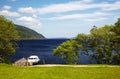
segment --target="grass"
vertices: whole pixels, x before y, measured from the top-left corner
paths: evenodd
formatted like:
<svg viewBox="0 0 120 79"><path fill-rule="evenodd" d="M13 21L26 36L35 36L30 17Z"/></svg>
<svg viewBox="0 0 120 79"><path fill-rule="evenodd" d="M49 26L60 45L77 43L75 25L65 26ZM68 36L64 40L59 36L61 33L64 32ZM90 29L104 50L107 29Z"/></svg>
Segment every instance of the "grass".
<svg viewBox="0 0 120 79"><path fill-rule="evenodd" d="M119 79L120 77L120 67L116 66L117 67L110 67L107 65L108 66L103 65L99 65L99 67L81 67L63 66L47 67L41 66L43 67L18 67L10 65L2 64L0 64L0 79ZM103 67L100 67L101 66Z"/></svg>

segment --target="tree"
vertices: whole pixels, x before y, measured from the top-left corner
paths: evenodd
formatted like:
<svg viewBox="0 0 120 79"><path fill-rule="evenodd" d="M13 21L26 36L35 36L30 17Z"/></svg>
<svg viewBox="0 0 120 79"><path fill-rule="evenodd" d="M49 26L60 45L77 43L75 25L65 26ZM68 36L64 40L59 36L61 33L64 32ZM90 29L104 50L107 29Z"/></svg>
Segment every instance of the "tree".
<svg viewBox="0 0 120 79"><path fill-rule="evenodd" d="M113 63L116 64L120 64L120 18L118 18L118 21L114 24L114 28L110 31L114 32L114 35L112 40L113 44L114 47L113 47L115 51L115 53L113 53Z"/></svg>
<svg viewBox="0 0 120 79"><path fill-rule="evenodd" d="M90 35L88 34L78 34L76 38L75 39L78 45L79 49L79 53L80 55L84 54L88 56L89 60L89 63L91 63L91 54L89 53L89 49L88 42L89 44Z"/></svg>
<svg viewBox="0 0 120 79"><path fill-rule="evenodd" d="M70 63L73 62L75 55L78 60L79 54L77 53L88 55L89 59L89 63L92 59L95 59L98 64L105 63L105 64L109 64L113 63L116 64L120 64L120 17L117 22L113 25L106 25L102 27L98 28L95 26L90 30L90 34L89 35L85 34L77 34L79 35L75 38L74 42L69 41L65 42L59 46L54 51L54 55L56 56L60 56L66 60L68 62L66 63Z"/></svg>
<svg viewBox="0 0 120 79"><path fill-rule="evenodd" d="M95 57L95 61L96 60L98 64L103 63L103 62L108 64L111 63L112 49L111 44L112 46L111 39L112 33L110 31L113 26L105 25L104 27L98 28L94 26L91 30L91 41L89 43L90 47L94 53L93 56L94 59Z"/></svg>
<svg viewBox="0 0 120 79"><path fill-rule="evenodd" d="M64 42L59 46L55 49L53 51L53 55L56 56L63 57L61 58L65 59L67 64L76 64L78 59L78 48L77 44L75 40L69 40L65 42Z"/></svg>
<svg viewBox="0 0 120 79"><path fill-rule="evenodd" d="M13 22L7 19L3 16L0 16L0 62L3 63L8 63L8 59L9 61L8 56L15 53L16 44L15 41L19 39L18 32L17 32L15 27L13 23L11 23Z"/></svg>

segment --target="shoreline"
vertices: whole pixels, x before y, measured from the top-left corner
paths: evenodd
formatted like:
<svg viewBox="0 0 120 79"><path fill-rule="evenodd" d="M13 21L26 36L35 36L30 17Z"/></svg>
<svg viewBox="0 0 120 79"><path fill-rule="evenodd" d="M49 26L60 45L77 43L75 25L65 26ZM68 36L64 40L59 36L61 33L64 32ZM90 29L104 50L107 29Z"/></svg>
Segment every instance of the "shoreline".
<svg viewBox="0 0 120 79"><path fill-rule="evenodd" d="M45 64L41 65L34 65L29 67L120 67L119 65L105 65L99 64L93 65L95 64L91 65L90 64L88 65L70 65L58 64Z"/></svg>

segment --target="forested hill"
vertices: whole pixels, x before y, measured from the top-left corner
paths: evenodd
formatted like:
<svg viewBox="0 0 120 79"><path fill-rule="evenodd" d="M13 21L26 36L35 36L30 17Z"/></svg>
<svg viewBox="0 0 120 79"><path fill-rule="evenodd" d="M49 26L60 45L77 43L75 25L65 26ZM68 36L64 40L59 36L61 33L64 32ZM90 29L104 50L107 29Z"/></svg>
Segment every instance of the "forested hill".
<svg viewBox="0 0 120 79"><path fill-rule="evenodd" d="M17 29L20 36L20 39L26 40L25 39L29 40L30 39L44 39L45 37L41 34L40 34L33 30L23 26L15 24L16 28Z"/></svg>

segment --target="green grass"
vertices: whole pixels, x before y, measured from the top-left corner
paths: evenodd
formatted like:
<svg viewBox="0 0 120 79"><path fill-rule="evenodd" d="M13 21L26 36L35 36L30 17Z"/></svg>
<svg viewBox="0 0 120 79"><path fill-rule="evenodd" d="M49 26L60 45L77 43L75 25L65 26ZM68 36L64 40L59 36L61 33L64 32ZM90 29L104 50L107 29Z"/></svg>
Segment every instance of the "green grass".
<svg viewBox="0 0 120 79"><path fill-rule="evenodd" d="M0 64L0 79L119 79L120 77L120 67L107 67L109 66L105 67L67 67L69 66L65 67L66 66L59 67L61 66L53 67L18 67L4 64ZM104 65L99 65L102 66Z"/></svg>

